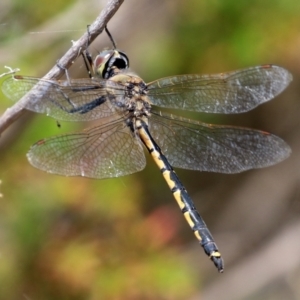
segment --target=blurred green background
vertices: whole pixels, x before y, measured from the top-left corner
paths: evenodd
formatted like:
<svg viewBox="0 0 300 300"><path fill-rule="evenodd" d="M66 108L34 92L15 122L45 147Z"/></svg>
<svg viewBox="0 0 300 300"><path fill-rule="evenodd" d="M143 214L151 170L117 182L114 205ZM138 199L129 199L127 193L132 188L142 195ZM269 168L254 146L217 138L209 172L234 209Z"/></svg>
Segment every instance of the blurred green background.
<svg viewBox="0 0 300 300"><path fill-rule="evenodd" d="M42 138L83 128L85 124L62 123L59 129L55 120L28 112L3 133L0 142L0 299L123 299L186 299L300 299L300 193L299 189L300 169L299 117L300 113L300 2L296 0L235 1L231 0L188 1L133 0L125 2L108 25L119 47L128 54L132 68L147 82L166 76L188 73L216 73L268 63L281 65L292 72L294 79L287 91L272 101L246 114L232 116L195 114L184 115L213 123L232 124L262 129L277 134L290 144L294 153L288 160L270 168L232 175L176 170L214 236L225 260L225 274L219 274L201 249L181 214L159 171L150 158L146 170L130 176L108 180L91 180L83 178L68 178L47 174L34 168L27 162L26 154L31 144ZM71 46L71 41L79 38L105 5L106 1L76 1L56 0L39 2L30 0L3 0L0 5L0 73L5 72L4 65L21 69L20 74L42 77ZM69 70L73 78L87 77L83 62L80 57ZM90 47L94 54L106 47L112 46L104 33ZM12 104L0 93L0 114Z"/></svg>

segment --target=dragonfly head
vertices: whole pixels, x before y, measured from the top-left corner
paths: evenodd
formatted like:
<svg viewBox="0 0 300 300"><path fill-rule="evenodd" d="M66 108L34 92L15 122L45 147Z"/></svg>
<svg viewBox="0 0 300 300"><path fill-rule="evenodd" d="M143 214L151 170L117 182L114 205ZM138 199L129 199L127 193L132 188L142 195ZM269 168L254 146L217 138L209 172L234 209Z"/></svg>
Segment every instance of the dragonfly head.
<svg viewBox="0 0 300 300"><path fill-rule="evenodd" d="M129 62L128 58L125 53L115 49L111 50L106 50L102 51L99 55L97 55L94 61L94 72L100 77L107 79L113 76L120 71L127 69L129 66Z"/></svg>

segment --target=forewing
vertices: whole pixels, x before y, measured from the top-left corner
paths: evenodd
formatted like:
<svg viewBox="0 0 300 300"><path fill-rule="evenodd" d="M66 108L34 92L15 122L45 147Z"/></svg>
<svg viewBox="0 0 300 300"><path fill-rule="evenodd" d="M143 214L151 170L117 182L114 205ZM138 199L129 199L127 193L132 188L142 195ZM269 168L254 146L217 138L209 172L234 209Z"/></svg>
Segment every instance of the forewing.
<svg viewBox="0 0 300 300"><path fill-rule="evenodd" d="M120 101L124 96L124 90L122 86L112 81L96 79L74 79L67 81L46 80L37 78L15 75L8 78L2 83L2 90L7 97L16 102L30 91L30 99L24 108L39 113L44 113L58 120L73 121L88 121L112 115L115 111L115 107L111 104L111 100Z"/></svg>
<svg viewBox="0 0 300 300"><path fill-rule="evenodd" d="M145 166L145 158L143 148L139 139L133 136L128 127L122 122L108 124L88 129L79 133L61 135L41 140L32 146L27 155L29 162L37 168L48 172L68 176L82 176L99 179L117 177L130 174L142 170Z"/></svg>
<svg viewBox="0 0 300 300"><path fill-rule="evenodd" d="M286 70L280 67L272 65L264 65L241 70L213 75L183 75L159 79L149 84L149 96L153 104L162 107L212 113L239 113L248 111L254 108L258 105L272 99L286 88L292 79L292 75Z"/></svg>
<svg viewBox="0 0 300 300"><path fill-rule="evenodd" d="M218 172L223 173L238 173L249 169L266 167L277 163L288 157L291 151L289 146L280 138L266 132L244 128L229 126L225 126L211 125L176 117L172 115L165 115L163 119L160 115L153 114L149 121L149 125L151 134L173 167L188 169L193 170Z"/></svg>

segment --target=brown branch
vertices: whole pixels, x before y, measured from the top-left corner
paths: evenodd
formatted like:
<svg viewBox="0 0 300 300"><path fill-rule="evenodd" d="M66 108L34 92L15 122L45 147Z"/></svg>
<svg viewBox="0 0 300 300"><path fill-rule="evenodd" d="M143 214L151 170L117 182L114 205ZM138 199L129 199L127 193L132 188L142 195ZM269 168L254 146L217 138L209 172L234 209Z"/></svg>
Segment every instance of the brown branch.
<svg viewBox="0 0 300 300"><path fill-rule="evenodd" d="M72 47L58 60L59 65L63 67L59 68L57 64L42 78L47 79L58 79L64 74L64 70L61 68L69 68L76 59L86 47L89 44L94 41L97 36L102 32L105 26L115 13L124 1L125 0L108 0L106 7L102 10L100 14L97 18L91 25L89 28L89 34L86 32L80 39L73 43ZM30 100L31 92L29 92L16 103L5 111L3 115L0 118L0 134L22 115L24 112L24 108Z"/></svg>

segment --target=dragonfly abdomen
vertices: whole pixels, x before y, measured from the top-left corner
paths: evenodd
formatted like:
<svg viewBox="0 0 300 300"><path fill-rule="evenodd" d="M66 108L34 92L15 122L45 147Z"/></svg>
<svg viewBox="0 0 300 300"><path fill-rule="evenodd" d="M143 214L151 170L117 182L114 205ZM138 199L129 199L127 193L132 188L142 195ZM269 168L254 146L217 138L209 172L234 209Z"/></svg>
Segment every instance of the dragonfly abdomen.
<svg viewBox="0 0 300 300"><path fill-rule="evenodd" d="M185 218L205 252L210 258L213 261L219 272L223 272L224 267L223 260L215 242L204 221L196 209L192 200L170 164L152 137L148 130L148 126L146 122L139 119L136 122L136 128L138 131L141 139L161 171L169 187Z"/></svg>

